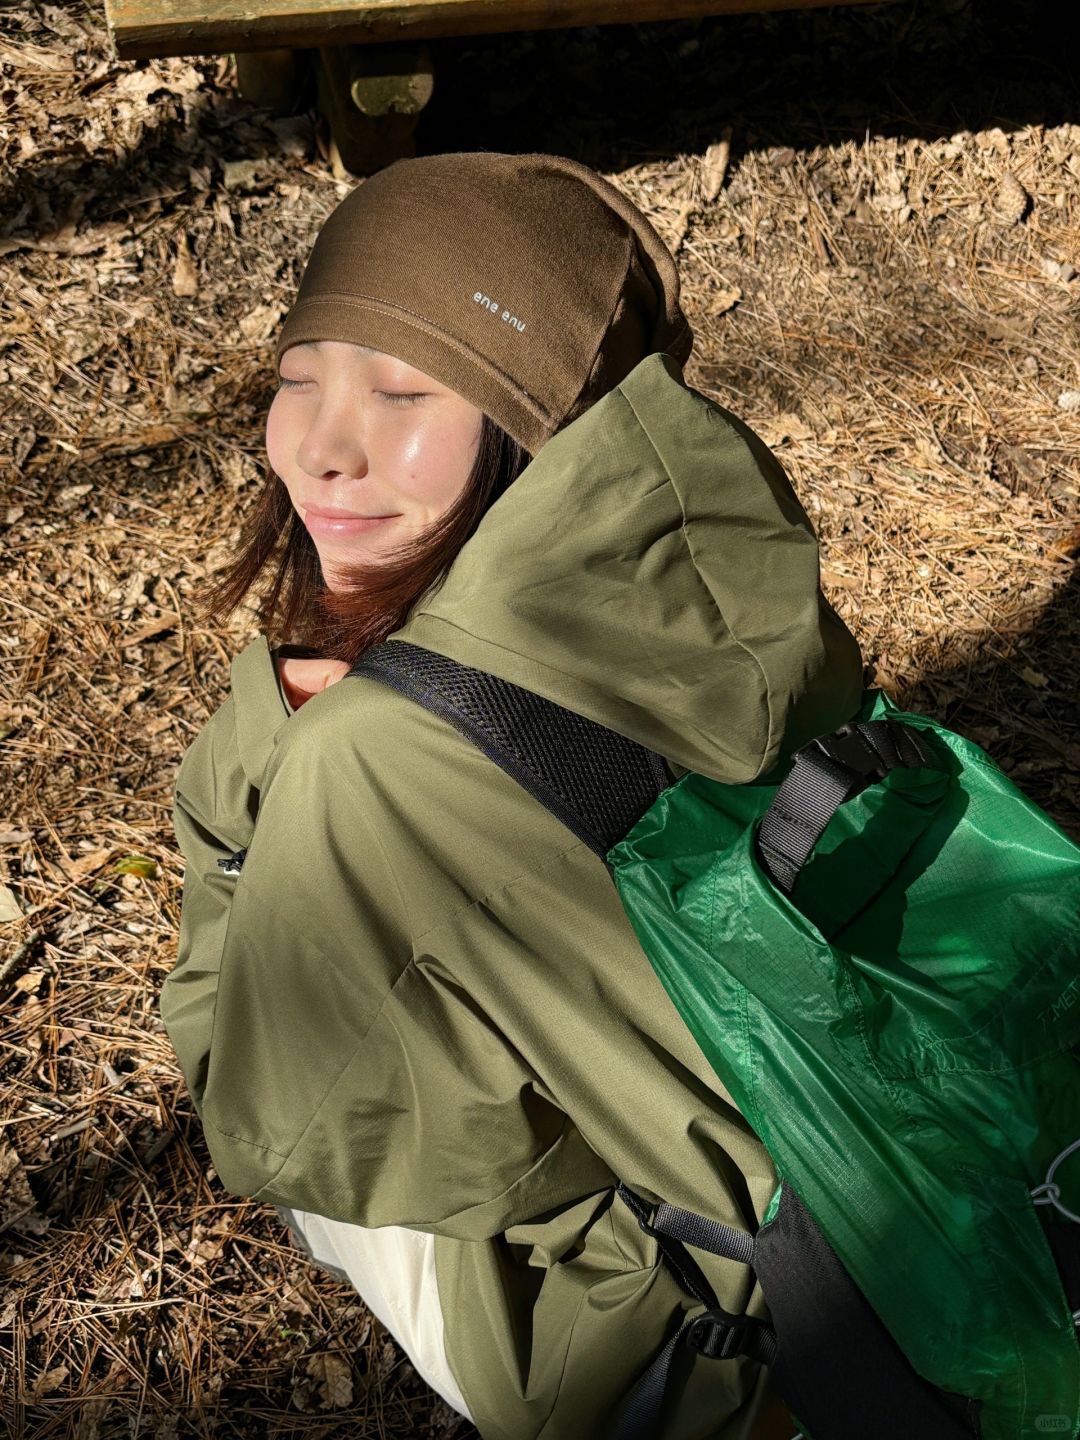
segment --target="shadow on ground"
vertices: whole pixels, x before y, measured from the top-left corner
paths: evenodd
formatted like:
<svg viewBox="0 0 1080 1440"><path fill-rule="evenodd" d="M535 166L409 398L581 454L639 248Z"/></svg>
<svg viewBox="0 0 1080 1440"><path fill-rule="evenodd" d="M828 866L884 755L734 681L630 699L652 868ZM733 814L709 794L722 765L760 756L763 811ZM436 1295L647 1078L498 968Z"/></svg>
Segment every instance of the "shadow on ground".
<svg viewBox="0 0 1080 1440"><path fill-rule="evenodd" d="M903 703L978 741L1002 764L1019 788L1054 818L1080 844L1080 714L1075 699L1080 668L1080 566L1025 632L1006 649L994 636L983 637L962 660L941 669L928 668L903 699Z"/></svg>

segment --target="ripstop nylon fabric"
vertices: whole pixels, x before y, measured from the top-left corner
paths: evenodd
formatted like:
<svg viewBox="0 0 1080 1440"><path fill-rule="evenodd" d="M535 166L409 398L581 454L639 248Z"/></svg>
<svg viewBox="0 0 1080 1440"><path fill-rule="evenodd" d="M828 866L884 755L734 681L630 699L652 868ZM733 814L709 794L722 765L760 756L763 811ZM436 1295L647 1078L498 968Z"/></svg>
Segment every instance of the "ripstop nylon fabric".
<svg viewBox="0 0 1080 1440"><path fill-rule="evenodd" d="M983 1440L1016 1440L1064 1414L1072 1436L1080 1423L1080 1346L1046 1232L1030 1193L1064 1145L1080 1133L1080 1086L1073 1048L1080 1039L1080 849L975 746L925 718L896 711L883 694L870 694L859 719L902 719L931 744L941 770L900 770L843 805L788 901L767 879L754 854L754 828L776 792L776 785L724 786L692 773L683 777L609 854L621 900L658 974L690 1029L770 1151L780 1176L792 1186L919 1374L944 1390L983 1399Z"/></svg>

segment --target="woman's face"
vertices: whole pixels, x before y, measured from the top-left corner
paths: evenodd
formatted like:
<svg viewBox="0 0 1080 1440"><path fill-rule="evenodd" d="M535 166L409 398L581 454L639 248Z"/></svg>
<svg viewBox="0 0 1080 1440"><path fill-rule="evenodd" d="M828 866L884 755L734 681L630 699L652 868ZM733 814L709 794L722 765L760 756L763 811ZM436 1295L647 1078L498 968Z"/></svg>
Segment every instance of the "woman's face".
<svg viewBox="0 0 1080 1440"><path fill-rule="evenodd" d="M374 559L409 540L440 518L462 494L472 470L481 435L482 411L423 372L390 355L348 342L321 341L296 344L283 353L280 364L281 385L267 414L266 445L271 466L285 486L318 551L327 585L333 590L336 567Z"/></svg>

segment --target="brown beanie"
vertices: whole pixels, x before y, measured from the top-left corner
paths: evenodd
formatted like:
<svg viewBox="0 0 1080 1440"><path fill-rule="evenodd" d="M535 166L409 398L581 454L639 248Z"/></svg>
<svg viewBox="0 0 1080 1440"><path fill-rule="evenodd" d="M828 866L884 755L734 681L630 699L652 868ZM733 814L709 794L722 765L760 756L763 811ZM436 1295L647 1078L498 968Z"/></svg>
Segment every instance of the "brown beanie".
<svg viewBox="0 0 1080 1440"><path fill-rule="evenodd" d="M317 236L295 303L285 320L274 357L301 340L341 340L367 345L415 366L484 411L533 455L550 437L614 387L648 354L664 351L683 366L691 353L694 337L679 303L679 276L672 254L645 215L613 185L584 164L555 155L452 152L397 161L360 183L328 217Z"/></svg>

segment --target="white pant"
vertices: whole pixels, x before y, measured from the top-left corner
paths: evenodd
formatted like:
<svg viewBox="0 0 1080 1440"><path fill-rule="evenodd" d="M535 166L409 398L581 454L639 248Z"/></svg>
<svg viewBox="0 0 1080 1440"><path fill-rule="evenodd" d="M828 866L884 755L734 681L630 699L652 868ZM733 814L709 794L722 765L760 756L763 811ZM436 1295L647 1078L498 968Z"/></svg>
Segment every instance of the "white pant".
<svg viewBox="0 0 1080 1440"><path fill-rule="evenodd" d="M282 1220L289 1225L313 1260L338 1270L351 1282L371 1312L394 1337L424 1381L461 1415L473 1420L448 1365L445 1350L443 1317L438 1294L434 1256L434 1235L395 1226L370 1229L299 1210L277 1207Z"/></svg>

